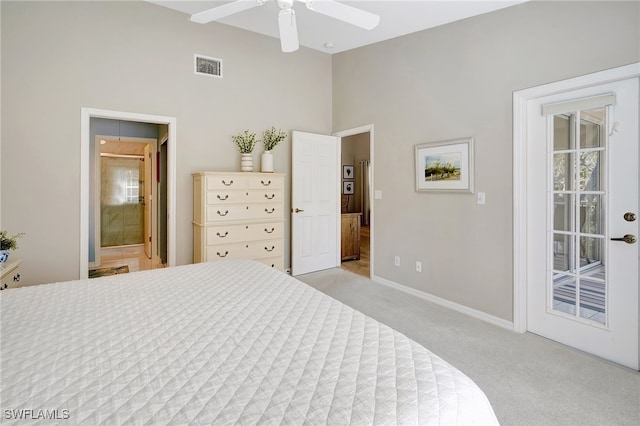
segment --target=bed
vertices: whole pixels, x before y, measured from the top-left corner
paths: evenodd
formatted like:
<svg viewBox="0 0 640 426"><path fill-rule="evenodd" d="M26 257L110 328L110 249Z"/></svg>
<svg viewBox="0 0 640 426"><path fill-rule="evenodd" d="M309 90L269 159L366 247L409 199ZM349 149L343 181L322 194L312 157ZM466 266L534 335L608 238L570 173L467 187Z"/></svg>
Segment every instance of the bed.
<svg viewBox="0 0 640 426"><path fill-rule="evenodd" d="M228 260L69 282L19 288L1 293L1 390L2 423L26 423L52 419L67 424L228 424L355 425L498 424L485 394L468 377L409 338L285 274L253 261Z"/></svg>

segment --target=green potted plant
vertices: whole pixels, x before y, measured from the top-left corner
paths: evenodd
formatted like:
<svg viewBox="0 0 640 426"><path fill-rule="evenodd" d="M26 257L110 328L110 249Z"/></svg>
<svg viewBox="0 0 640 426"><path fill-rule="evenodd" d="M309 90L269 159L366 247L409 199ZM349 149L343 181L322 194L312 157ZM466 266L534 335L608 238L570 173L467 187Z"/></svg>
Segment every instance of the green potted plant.
<svg viewBox="0 0 640 426"><path fill-rule="evenodd" d="M271 127L271 128L264 131L262 140L264 148L264 152L261 158L261 172L273 172L273 157L271 151L274 148L282 141L286 138L286 133L278 128L276 131L275 127Z"/></svg>
<svg viewBox="0 0 640 426"><path fill-rule="evenodd" d="M18 248L17 243L17 239L26 234L22 233L19 233L11 237L8 236L8 231L2 230L0 233L0 263L6 262L9 256L9 252Z"/></svg>
<svg viewBox="0 0 640 426"><path fill-rule="evenodd" d="M243 131L245 132L232 136L232 140L238 148L241 154L241 170L247 172L253 171L253 162L252 153L254 148L258 141L256 138L256 134L247 130Z"/></svg>

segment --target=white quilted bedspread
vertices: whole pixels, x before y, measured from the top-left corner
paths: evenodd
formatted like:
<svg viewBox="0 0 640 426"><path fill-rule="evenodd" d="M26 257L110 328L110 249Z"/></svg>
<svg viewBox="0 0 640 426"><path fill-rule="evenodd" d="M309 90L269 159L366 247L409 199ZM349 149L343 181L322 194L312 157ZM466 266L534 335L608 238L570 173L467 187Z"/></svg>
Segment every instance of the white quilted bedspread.
<svg viewBox="0 0 640 426"><path fill-rule="evenodd" d="M371 425L376 424L426 425L431 424L497 424L494 413L484 394L469 378L412 340L289 276L252 261L220 261L95 279L21 288L1 292L1 423L54 417L64 424L243 424Z"/></svg>

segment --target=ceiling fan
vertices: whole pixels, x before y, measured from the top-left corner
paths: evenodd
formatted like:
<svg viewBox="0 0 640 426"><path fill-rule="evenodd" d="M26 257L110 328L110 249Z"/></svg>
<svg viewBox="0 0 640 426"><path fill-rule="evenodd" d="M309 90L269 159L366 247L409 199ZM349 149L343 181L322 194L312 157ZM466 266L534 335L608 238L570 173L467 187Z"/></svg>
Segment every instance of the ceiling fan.
<svg viewBox="0 0 640 426"><path fill-rule="evenodd" d="M332 0L275 0L280 9L278 20L282 52L293 52L299 48L295 14L293 7L294 1L305 3L306 7L310 10L348 23L369 30L375 28L378 24L380 19L378 15ZM262 5L270 0L238 0L192 15L191 21L199 23L207 23Z"/></svg>

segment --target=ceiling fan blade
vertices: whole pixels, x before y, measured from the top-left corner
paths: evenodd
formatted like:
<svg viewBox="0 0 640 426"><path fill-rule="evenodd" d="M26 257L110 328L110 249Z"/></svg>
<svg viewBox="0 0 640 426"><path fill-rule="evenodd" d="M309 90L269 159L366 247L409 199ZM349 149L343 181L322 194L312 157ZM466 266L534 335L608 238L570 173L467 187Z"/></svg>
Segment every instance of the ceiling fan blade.
<svg viewBox="0 0 640 426"><path fill-rule="evenodd" d="M292 9L283 9L279 12L278 19L279 29L280 33L281 47L283 52L292 52L298 50L299 47L295 13Z"/></svg>
<svg viewBox="0 0 640 426"><path fill-rule="evenodd" d="M348 23L365 29L370 30L376 27L380 20L379 16L370 12L360 9L332 0L303 0L306 4L307 8L313 11Z"/></svg>
<svg viewBox="0 0 640 426"><path fill-rule="evenodd" d="M202 23L202 24L221 19L230 15L244 11L255 7L260 6L264 3L262 0L237 0L232 2L224 4L220 6L197 13L191 16L191 22Z"/></svg>

